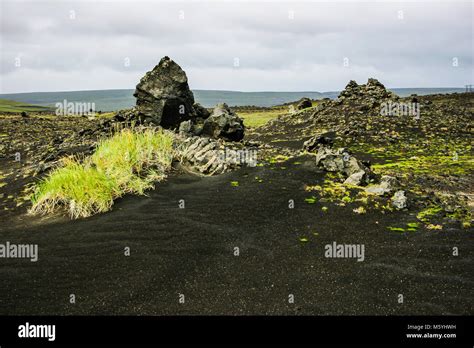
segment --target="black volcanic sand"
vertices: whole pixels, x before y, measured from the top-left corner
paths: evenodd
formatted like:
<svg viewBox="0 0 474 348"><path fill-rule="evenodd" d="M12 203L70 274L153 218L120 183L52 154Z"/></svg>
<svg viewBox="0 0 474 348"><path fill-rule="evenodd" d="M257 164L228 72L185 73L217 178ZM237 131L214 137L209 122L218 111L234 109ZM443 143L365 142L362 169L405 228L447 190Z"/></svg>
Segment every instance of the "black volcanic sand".
<svg viewBox="0 0 474 348"><path fill-rule="evenodd" d="M173 175L145 197L129 196L117 201L112 211L83 220L69 221L64 218L44 220L21 215L2 222L0 237L1 243L39 243L39 261L35 263L25 259L1 259L0 314L316 314L472 314L474 301L473 280L473 239L470 231L445 228L441 231L431 231L421 228L416 232L399 233L387 230L387 226L398 226L415 220L414 211L386 214L372 210L364 215L353 214L354 204L341 207L327 202L328 212L322 212L323 203L307 204L304 200L309 194L304 191L304 184L321 184L324 174L316 168L312 157L300 157L277 165L243 169L220 176L203 178L186 174ZM358 262L354 259L332 259L324 257L324 245L334 242L365 244L365 261ZM295 209L288 209L288 199L295 199ZM69 294L76 294L76 304L69 304ZM453 246L459 247L460 256L452 256ZM178 209L179 199L185 199L185 209ZM131 256L124 256L124 247L131 247ZM185 294L185 304L178 303L179 294ZM295 304L288 304L289 293L294 295ZM398 294L404 294L404 304L398 303ZM240 247L240 256L234 256L234 247ZM232 187L230 181L239 181L239 187ZM300 237L307 237L308 243L301 242ZM254 176L264 179L261 183Z"/></svg>

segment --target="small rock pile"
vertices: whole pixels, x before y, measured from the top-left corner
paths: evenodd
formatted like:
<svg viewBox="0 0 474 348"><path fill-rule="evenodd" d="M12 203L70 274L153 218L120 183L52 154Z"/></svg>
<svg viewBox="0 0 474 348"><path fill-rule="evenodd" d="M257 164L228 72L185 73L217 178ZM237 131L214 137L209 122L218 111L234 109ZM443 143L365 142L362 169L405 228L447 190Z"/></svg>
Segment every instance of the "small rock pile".
<svg viewBox="0 0 474 348"><path fill-rule="evenodd" d="M344 182L345 184L358 185L366 185L370 182L371 174L371 170L360 161L353 156L351 154L346 148L340 148L336 150L326 146L320 146L316 155L316 164L321 167L330 172L338 172L344 174L346 178Z"/></svg>
<svg viewBox="0 0 474 348"><path fill-rule="evenodd" d="M371 171L369 163L362 162L352 155L348 149L344 148L333 149L334 139L334 132L328 132L313 137L306 141L303 146L303 150L310 152L316 152L316 164L320 167L329 172L334 172L342 174L345 178L344 184L359 186L366 186L365 191L370 194L381 196L391 193L397 189L400 185L397 179L391 176L385 175L381 177L380 181L376 184L376 175ZM406 208L408 200L403 190L399 190L394 193L390 200L392 206L398 210Z"/></svg>
<svg viewBox="0 0 474 348"><path fill-rule="evenodd" d="M303 149L309 151L313 151L317 150L316 155L316 164L320 167L329 172L337 172L343 174L345 178L344 184L346 184L366 186L370 182L373 176L369 166L363 163L353 156L348 149L344 148L332 149L333 140L330 136L324 135L317 135L304 143Z"/></svg>
<svg viewBox="0 0 474 348"><path fill-rule="evenodd" d="M383 100L390 99L399 99L393 92L386 90L385 86L376 79L372 78L369 78L367 84L358 85L356 81L352 80L348 83L344 90L342 91L338 97L338 102L350 101L365 102L369 101L374 102L379 102Z"/></svg>
<svg viewBox="0 0 474 348"><path fill-rule="evenodd" d="M293 139L309 136L314 128L318 128L324 124L324 128L335 132L340 136L348 138L355 138L364 136L386 140L390 138L398 123L406 123L407 118L386 116L382 115L383 105L391 105L399 100L398 96L388 90L376 79L370 78L366 84L359 85L354 81L350 81L336 100L325 99L317 102L316 106L299 111L296 116L290 113L270 121L259 130L264 137L268 132L291 134ZM412 118L408 121L416 125L417 121Z"/></svg>

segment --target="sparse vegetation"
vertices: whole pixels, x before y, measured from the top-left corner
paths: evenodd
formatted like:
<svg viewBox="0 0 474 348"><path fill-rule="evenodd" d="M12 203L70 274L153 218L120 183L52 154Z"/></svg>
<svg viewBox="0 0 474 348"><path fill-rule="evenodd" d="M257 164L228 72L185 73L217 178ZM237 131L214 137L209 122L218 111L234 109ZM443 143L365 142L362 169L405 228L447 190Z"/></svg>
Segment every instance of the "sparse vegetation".
<svg viewBox="0 0 474 348"><path fill-rule="evenodd" d="M108 211L111 207L115 199L127 193L144 194L145 190L153 187L153 182L163 179L172 162L173 156L173 138L171 134L161 130L151 129L138 130L124 129L110 138L100 142L94 154L80 162L77 158L64 158L62 166L54 170L37 186L32 198L32 205L30 212L36 214L44 214L53 212L60 208L66 208L71 218L87 217L97 213Z"/></svg>
<svg viewBox="0 0 474 348"><path fill-rule="evenodd" d="M398 227L394 227L388 226L390 227L386 227L391 231L398 232L405 232L405 229L403 228Z"/></svg>
<svg viewBox="0 0 474 348"><path fill-rule="evenodd" d="M440 207L430 207L426 209L421 211L417 214L417 218L421 221L425 223L428 223L431 219L431 218L435 216L439 213L442 212L442 208Z"/></svg>
<svg viewBox="0 0 474 348"><path fill-rule="evenodd" d="M39 112L50 112L54 109L51 107L46 107L37 105L33 105L25 103L10 100L4 99L0 99L0 113L6 113Z"/></svg>
<svg viewBox="0 0 474 348"><path fill-rule="evenodd" d="M272 108L267 110L243 111L238 111L238 116L242 118L246 127L259 127L265 124L269 121L273 119L286 112L287 112L287 108Z"/></svg>

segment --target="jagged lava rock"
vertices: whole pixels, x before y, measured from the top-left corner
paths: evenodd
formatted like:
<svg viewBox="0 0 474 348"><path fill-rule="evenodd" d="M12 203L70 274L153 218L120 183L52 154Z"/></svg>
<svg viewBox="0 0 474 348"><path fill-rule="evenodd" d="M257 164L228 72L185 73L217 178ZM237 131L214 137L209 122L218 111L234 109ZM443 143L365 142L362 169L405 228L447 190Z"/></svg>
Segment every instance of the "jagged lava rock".
<svg viewBox="0 0 474 348"><path fill-rule="evenodd" d="M343 147L336 150L326 146L320 146L316 155L316 164L321 167L330 172L338 172L344 175L346 179L344 183L354 185L367 185L370 181L372 174L371 170L355 157L351 155L349 151Z"/></svg>
<svg viewBox="0 0 474 348"><path fill-rule="evenodd" d="M312 107L312 102L310 98L304 97L298 102L296 108L297 110L301 110Z"/></svg>
<svg viewBox="0 0 474 348"><path fill-rule="evenodd" d="M244 135L244 129L243 120L236 115L225 103L219 103L214 109L211 115L205 120L201 134L207 136L214 138L221 137L233 141L239 141L243 139Z"/></svg>
<svg viewBox="0 0 474 348"><path fill-rule="evenodd" d="M372 78L369 78L367 84L358 85L353 79L347 85L343 91L339 94L338 99L340 101L349 100L365 102L369 100L374 101L379 101L387 99L399 99L396 95L390 91L386 90L385 86L376 79Z"/></svg>
<svg viewBox="0 0 474 348"><path fill-rule="evenodd" d="M335 132L327 132L325 133L316 135L312 137L303 143L303 150L311 152L312 151L316 150L321 146L326 146L331 147L334 143L334 139L336 135Z"/></svg>
<svg viewBox="0 0 474 348"><path fill-rule="evenodd" d="M399 186L399 184L398 180L394 177L386 175L383 175L381 178L380 184L368 186L365 190L368 194L369 193L377 195L384 195L384 194L392 192L395 188Z"/></svg>
<svg viewBox="0 0 474 348"><path fill-rule="evenodd" d="M174 129L178 128L181 122L188 120L196 116L193 106L194 102L194 98L193 94L189 88L188 81L185 73L177 63L166 56L160 60L158 65L148 72L142 78L136 88L134 95L137 99L136 106L138 117L143 122L150 122L165 128Z"/></svg>

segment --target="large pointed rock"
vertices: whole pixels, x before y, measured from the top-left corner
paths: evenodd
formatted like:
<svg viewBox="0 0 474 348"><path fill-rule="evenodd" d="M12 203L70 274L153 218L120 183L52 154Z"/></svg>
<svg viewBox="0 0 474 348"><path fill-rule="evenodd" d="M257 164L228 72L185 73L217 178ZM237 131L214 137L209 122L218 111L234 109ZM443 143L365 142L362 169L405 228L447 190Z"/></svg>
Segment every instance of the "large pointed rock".
<svg viewBox="0 0 474 348"><path fill-rule="evenodd" d="M160 60L159 64L146 74L140 81L136 88L134 95L137 100L137 112L139 119L143 122L150 122L170 129L174 129L178 128L181 122L188 120L196 116L193 106L194 102L194 98L193 94L189 88L188 81L185 73L177 63L166 56Z"/></svg>

